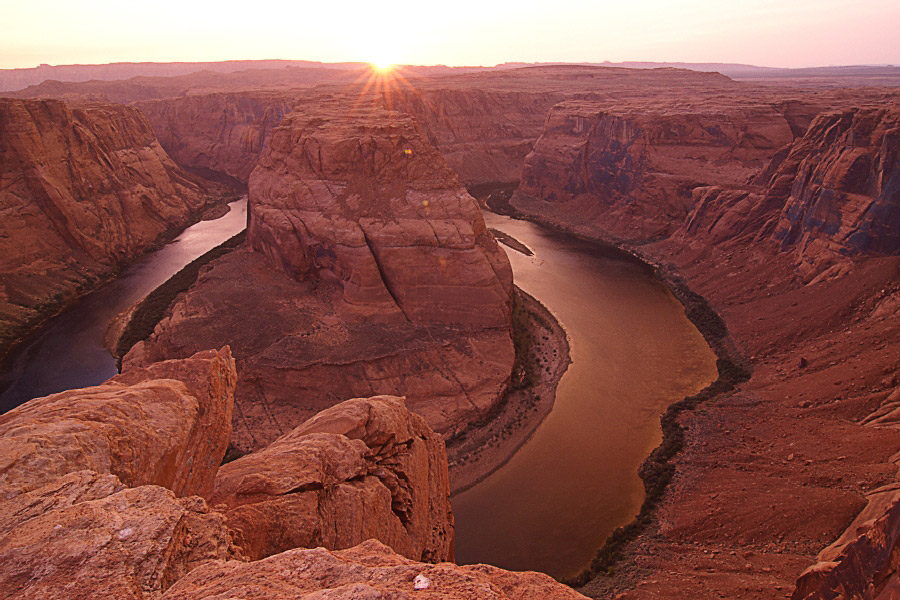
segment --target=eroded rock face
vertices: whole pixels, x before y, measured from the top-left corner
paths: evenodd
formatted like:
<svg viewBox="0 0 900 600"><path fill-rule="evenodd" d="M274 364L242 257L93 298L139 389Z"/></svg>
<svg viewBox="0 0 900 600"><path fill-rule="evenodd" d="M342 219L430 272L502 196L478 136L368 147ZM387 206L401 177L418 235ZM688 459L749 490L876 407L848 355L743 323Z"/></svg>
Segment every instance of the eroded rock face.
<svg viewBox="0 0 900 600"><path fill-rule="evenodd" d="M406 396L412 410L424 416L430 427L447 436L466 428L497 403L511 375L514 353L510 332L511 272L506 256L486 229L478 207L434 149L426 145L409 116L375 107L355 110L352 105L328 102L290 115L273 134L269 152L251 178L249 239L254 251L243 247L211 263L147 341L137 344L125 358L124 365L143 365L227 343L233 348L242 376L238 384L233 445L241 451L261 449L319 411L349 398L386 394Z"/></svg>
<svg viewBox="0 0 900 600"><path fill-rule="evenodd" d="M231 431L231 416L236 376L234 362L227 347L218 352L206 351L185 360L165 362L117 376L100 386L64 392L32 400L0 416L0 498L10 498L46 485L67 474L85 470L116 475L124 484L133 487L149 484L167 487L179 495L208 494L218 465L224 455Z"/></svg>
<svg viewBox="0 0 900 600"><path fill-rule="evenodd" d="M101 277L109 275L157 241L198 219L204 208L223 199L223 191L179 169L160 146L145 118L137 110L119 105L89 105L74 107L55 101L1 99L0 104L0 242L0 354L43 315Z"/></svg>
<svg viewBox="0 0 900 600"><path fill-rule="evenodd" d="M242 181L247 181L272 131L297 102L295 94L268 92L244 92L188 95L180 98L139 102L135 106L145 114L166 151L180 164L221 172Z"/></svg>
<svg viewBox="0 0 900 600"><path fill-rule="evenodd" d="M793 600L808 600L822 598L832 598L887 599L893 597L900 579L896 569L900 556L900 493L896 484L884 490L877 490L869 496L869 503L840 538L818 555L818 563L806 569L799 579L792 596Z"/></svg>
<svg viewBox="0 0 900 600"><path fill-rule="evenodd" d="M730 103L700 98L684 105L644 103L640 106L614 106L609 101L573 100L558 104L551 110L543 132L525 163L518 193L513 199L513 206L523 206L536 199L557 205L571 204L570 211L590 220L603 221L621 237L642 239L670 234L683 222L694 205L692 189L710 183L723 186L742 185L763 166L775 151L794 139L788 121L771 104L735 98Z"/></svg>
<svg viewBox="0 0 900 600"><path fill-rule="evenodd" d="M239 555L231 542L221 514L210 512L201 497L175 498L171 491L157 486L144 486L112 492L118 486L106 476L94 476L96 484L82 489L83 497L62 502L58 495L74 483L72 477L31 493L29 497L55 498L53 506L0 532L0 593L3 597L41 600L111 598L146 600L156 597L189 571L212 560L229 560ZM22 502L20 497L0 505L0 514L8 516Z"/></svg>
<svg viewBox="0 0 900 600"><path fill-rule="evenodd" d="M796 248L803 262L812 267L833 261L838 257L864 253L893 254L900 252L900 112L894 108L859 108L845 111L823 113L816 118L805 135L794 143L783 160L774 160L768 184L775 199L784 199L784 207L773 236L786 248ZM789 182L789 196L783 196Z"/></svg>
<svg viewBox="0 0 900 600"><path fill-rule="evenodd" d="M211 563L195 570L182 579L162 597L167 600L206 598L212 600L239 597L251 600L350 598L361 599L391 598L402 599L410 598L474 600L563 600L585 598L546 575L532 572L510 572L486 565L458 566L445 563L434 565L419 563L399 556L374 539L347 550L329 551L321 548L293 550L252 563ZM420 574L428 579L427 587L415 591L415 580Z"/></svg>
<svg viewBox="0 0 900 600"><path fill-rule="evenodd" d="M415 414L408 411L402 398L382 396L345 401L320 413L264 449L221 466L209 503L225 514L228 526L239 532L238 542L250 559L257 559L298 547L348 548L371 538L378 539L406 557L429 562L445 561L452 558L453 522L450 504L446 454L442 440Z"/></svg>
<svg viewBox="0 0 900 600"><path fill-rule="evenodd" d="M337 285L346 307L383 320L481 327L508 327L512 275L507 260L485 227L479 209L434 148L422 140L411 118L399 113L376 109L347 113L348 106L339 105L291 114L273 134L271 149L251 177L248 235L252 248L267 257L269 263L295 279Z"/></svg>

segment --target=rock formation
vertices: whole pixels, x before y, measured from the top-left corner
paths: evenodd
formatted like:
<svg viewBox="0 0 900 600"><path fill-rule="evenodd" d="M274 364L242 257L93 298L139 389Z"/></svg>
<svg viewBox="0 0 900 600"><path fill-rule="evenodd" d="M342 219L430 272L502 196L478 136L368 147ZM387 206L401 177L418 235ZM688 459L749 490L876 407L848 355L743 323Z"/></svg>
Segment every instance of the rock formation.
<svg viewBox="0 0 900 600"><path fill-rule="evenodd" d="M210 512L202 499L191 494L208 494L230 435L235 373L233 360L227 348L219 351L205 351L186 360L161 363L118 376L99 386L38 398L0 416L0 572L0 596L14 598L154 598L191 569L210 560L239 558L241 553L233 545L222 514Z"/></svg>
<svg viewBox="0 0 900 600"><path fill-rule="evenodd" d="M184 356L225 339L234 349L242 376L238 386L233 444L242 451L262 448L316 412L350 397L392 394L407 396L411 409L423 415L431 427L447 435L460 431L496 404L511 374L514 356L510 333L511 271L505 255L487 231L477 206L434 149L426 144L409 116L375 107L356 110L344 103L323 103L311 109L295 111L273 134L269 151L251 176L249 239L255 251L240 249L213 262L186 295L179 299L148 341L137 344L125 358L125 366Z"/></svg>
<svg viewBox="0 0 900 600"><path fill-rule="evenodd" d="M198 169L219 172L244 182L248 179L272 131L297 102L297 93L269 92L246 92L193 95L169 99L138 102L134 105L146 115L163 147L179 164Z"/></svg>
<svg viewBox="0 0 900 600"><path fill-rule="evenodd" d="M135 487L150 484L167 487L179 495L209 494L218 464L224 456L231 432L231 416L236 378L234 362L227 347L219 352L209 351L197 354L186 360L163 362L117 376L100 386L63 392L32 400L0 416L0 498L10 498L43 486L68 473L85 470L116 475L126 486Z"/></svg>
<svg viewBox="0 0 900 600"><path fill-rule="evenodd" d="M5 598L71 600L112 597L139 600L228 596L278 598L320 592L332 597L396 596L422 587L424 597L461 598L578 598L582 597L543 574L509 572L483 565L461 567L448 563L428 564L404 558L369 536L381 538L407 555L434 562L452 556L452 527L446 457L442 440L396 396L349 400L314 417L264 450L218 468L229 428L235 373L228 348L129 370L100 386L35 399L3 416L0 427L0 596ZM211 499L224 513L211 510L202 497L175 494L206 493L213 475L217 475ZM321 545L342 551L296 548L305 545Z"/></svg>
<svg viewBox="0 0 900 600"><path fill-rule="evenodd" d="M525 162L520 187L512 202L516 207L544 211L541 202L553 204L545 212L578 215L579 220L602 221L618 238L644 239L668 235L684 221L693 207L692 189L711 183L727 188L742 184L762 168L776 150L793 140L791 128L775 107L761 101L738 99L728 103L702 99L674 106L670 102L643 103L638 107L626 105L617 107L606 101L573 100L558 104L552 109L543 133Z"/></svg>
<svg viewBox="0 0 900 600"><path fill-rule="evenodd" d="M191 572L162 596L166 600L186 600L200 597L212 600L240 597L248 600L267 599L276 600L326 598L410 598L468 600L575 600L583 596L556 582L547 575L531 572L510 572L486 565L458 566L446 563L431 565L419 563L400 557L378 542L372 540L353 548L334 552L320 548L308 550L293 550L252 563L228 562L211 563Z"/></svg>
<svg viewBox="0 0 900 600"><path fill-rule="evenodd" d="M772 188L771 195L779 199L779 184L791 182L790 195L786 200L774 236L784 248L796 247L803 262L810 265L805 271L834 261L836 257L861 254L895 254L900 252L900 111L895 108L860 108L839 112L824 113L818 116L804 136L794 143L784 160L774 168L769 184Z"/></svg>
<svg viewBox="0 0 900 600"><path fill-rule="evenodd" d="M248 557L257 559L298 547L344 549L374 537L408 558L429 562L452 560L453 521L448 494L447 460L442 440L428 428L421 417L408 411L402 398L382 396L365 399L348 400L322 412L263 449L229 463L219 469L210 503L225 514L228 526L239 532L238 542Z"/></svg>
<svg viewBox="0 0 900 600"><path fill-rule="evenodd" d="M0 355L4 354L15 340L28 328L99 279L109 275L149 247L198 219L206 207L223 200L223 190L204 182L178 168L161 148L145 118L136 110L122 106L95 104L75 107L51 100L41 101L0 99L0 248Z"/></svg>
<svg viewBox="0 0 900 600"><path fill-rule="evenodd" d="M124 489L96 499L83 499L71 505L45 511L8 530L0 531L0 592L6 598L39 599L85 599L103 597L145 600L156 597L189 571L212 560L226 560L238 557L238 551L232 544L222 514L210 512L200 497L175 498L171 491L152 485ZM18 510L17 498L0 505L0 515ZM36 491L36 495L54 493L45 489Z"/></svg>

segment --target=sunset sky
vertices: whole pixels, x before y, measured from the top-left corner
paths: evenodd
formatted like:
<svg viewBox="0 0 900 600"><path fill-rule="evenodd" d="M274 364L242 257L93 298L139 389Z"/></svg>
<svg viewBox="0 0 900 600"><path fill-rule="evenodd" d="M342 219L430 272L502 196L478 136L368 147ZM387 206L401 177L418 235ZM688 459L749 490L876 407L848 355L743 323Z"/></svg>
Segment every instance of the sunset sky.
<svg viewBox="0 0 900 600"><path fill-rule="evenodd" d="M496 2L485 0L358 2L343 1L293 2L255 2L227 0L197 3L180 0L155 0L150 2L46 0L3 1L4 32L0 42L0 68L33 67L39 64L104 63L126 61L202 61L275 58L326 61L359 61L413 64L490 65L508 61L553 61L586 62L645 60L649 61L730 62L789 67L852 64L900 64L900 0L595 0L591 1L555 0Z"/></svg>

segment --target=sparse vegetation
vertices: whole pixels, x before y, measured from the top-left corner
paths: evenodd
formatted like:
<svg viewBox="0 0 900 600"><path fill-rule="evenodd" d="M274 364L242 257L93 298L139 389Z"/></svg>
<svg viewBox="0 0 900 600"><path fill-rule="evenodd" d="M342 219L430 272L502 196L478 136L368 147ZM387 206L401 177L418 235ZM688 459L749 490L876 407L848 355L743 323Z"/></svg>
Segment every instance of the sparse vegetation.
<svg viewBox="0 0 900 600"><path fill-rule="evenodd" d="M121 368L121 359L136 343L149 337L153 330L169 309L177 295L185 291L195 283L203 266L233 250L246 239L246 229L202 255L187 265L145 297L137 306L116 344L115 353L119 368Z"/></svg>
<svg viewBox="0 0 900 600"><path fill-rule="evenodd" d="M674 474L675 466L671 461L685 446L684 428L677 422L681 413L692 410L711 399L731 391L738 385L750 378L751 372L736 360L726 343L728 332L724 322L703 297L689 289L682 279L675 277L663 277L684 306L688 317L702 334L717 355L717 379L695 395L686 397L670 406L660 419L663 438L661 443L641 465L639 473L645 488L645 498L638 515L632 522L615 530L607 539L592 561L590 567L577 575L561 581L573 587L581 587L597 576L613 576L615 572L614 565L623 557L625 548L651 525L654 518L653 514Z"/></svg>

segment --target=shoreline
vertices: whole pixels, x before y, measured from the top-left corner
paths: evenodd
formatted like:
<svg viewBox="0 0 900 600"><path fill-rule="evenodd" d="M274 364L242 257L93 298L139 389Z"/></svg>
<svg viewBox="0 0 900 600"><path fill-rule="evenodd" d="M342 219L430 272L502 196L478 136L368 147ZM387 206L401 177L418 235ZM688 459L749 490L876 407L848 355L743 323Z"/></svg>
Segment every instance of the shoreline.
<svg viewBox="0 0 900 600"><path fill-rule="evenodd" d="M594 236L579 232L543 216L518 209L508 201L490 207L496 212L518 219L526 220L583 241L614 248L652 268L654 277L666 286L684 308L686 316L701 334L715 355L718 375L716 379L698 393L671 404L660 418L662 441L641 464L637 472L644 483L645 498L636 517L629 523L614 530L598 550L589 567L577 575L562 581L577 590L597 580L598 576L614 574L614 564L625 557L625 547L648 530L654 521L656 509L675 473L674 461L685 447L685 428L679 421L680 413L693 411L701 405L726 395L752 376L752 365L733 340L724 321L703 296L693 291L673 267L653 260L639 251L636 246L620 239L601 235Z"/></svg>
<svg viewBox="0 0 900 600"><path fill-rule="evenodd" d="M73 289L59 293L37 307L34 317L17 325L11 326L2 336L5 340L0 341L0 369L6 369L14 362L16 355L20 352L32 341L37 340L50 325L52 320L85 296L100 289L122 275L125 269L144 256L163 247L177 238L186 229L200 222L215 219L227 214L228 204L239 198L230 192L212 200L188 220L182 228L168 228L161 233L135 256L116 265L109 269L91 273L84 270L79 271L85 276Z"/></svg>
<svg viewBox="0 0 900 600"><path fill-rule="evenodd" d="M518 331L514 325L517 344L525 343L526 349L520 354L521 345L517 349L517 360L513 373L513 380L496 407L478 423L474 424L462 433L446 441L451 491L451 497L470 489L504 466L531 437L555 405L557 385L571 362L567 334L561 325L538 300L516 286L515 301L520 321Z"/></svg>

